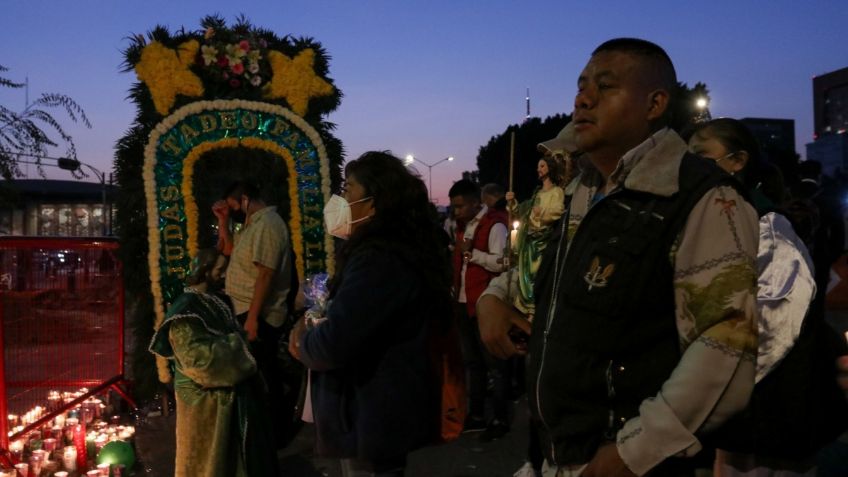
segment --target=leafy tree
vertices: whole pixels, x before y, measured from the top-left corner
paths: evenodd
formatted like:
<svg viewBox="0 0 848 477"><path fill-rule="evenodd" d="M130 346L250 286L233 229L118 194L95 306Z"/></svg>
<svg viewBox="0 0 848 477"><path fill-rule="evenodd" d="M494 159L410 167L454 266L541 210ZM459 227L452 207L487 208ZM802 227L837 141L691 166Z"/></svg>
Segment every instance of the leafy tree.
<svg viewBox="0 0 848 477"><path fill-rule="evenodd" d="M708 106L710 98L708 88L704 83L698 82L690 89L686 83L678 82L677 89L673 92L672 99L669 109L671 127L677 131L682 132L689 126L701 120L706 120L710 119ZM699 98L705 100L707 105L703 109L697 106Z"/></svg>
<svg viewBox="0 0 848 477"><path fill-rule="evenodd" d="M478 171L464 171L463 176L474 177L481 185L494 182L509 188L509 173L510 139L511 133L515 131L515 155L513 175L513 188L519 201L528 198L538 183L536 171L537 163L541 155L537 150L538 143L554 138L571 119L570 115L558 114L544 119L533 117L521 124L509 125L503 133L492 137L486 145L480 147L477 159ZM697 107L697 99L702 98L709 102L709 91L704 83L697 82L691 89L686 83L679 83L672 95L673 99L669 107L670 126L679 132L698 121L709 117L709 110Z"/></svg>
<svg viewBox="0 0 848 477"><path fill-rule="evenodd" d="M20 156L31 157L40 166L42 156L48 156L48 147L58 147L63 143L66 148L65 156L76 160L76 148L72 138L49 110L59 109L64 111L72 122L84 124L88 128L92 127L82 108L69 96L56 93L44 93L21 112L16 112L0 104L0 174L6 181L21 175L19 167ZM14 82L4 77L0 77L0 87L17 89L23 88L26 84ZM6 67L0 65L0 72L9 71ZM60 139L53 139L57 134Z"/></svg>
<svg viewBox="0 0 848 477"><path fill-rule="evenodd" d="M519 125L514 124L507 127L503 133L492 137L486 145L480 147L477 158L478 174L478 180L481 185L494 182L500 184L509 190L509 169L511 133L515 131L515 147L513 173L513 189L520 201L531 195L533 190L538 184L536 169L538 161L542 154L537 151L538 143L548 140L556 136L559 132L571 119L571 115L553 115L543 120L537 117L531 118Z"/></svg>

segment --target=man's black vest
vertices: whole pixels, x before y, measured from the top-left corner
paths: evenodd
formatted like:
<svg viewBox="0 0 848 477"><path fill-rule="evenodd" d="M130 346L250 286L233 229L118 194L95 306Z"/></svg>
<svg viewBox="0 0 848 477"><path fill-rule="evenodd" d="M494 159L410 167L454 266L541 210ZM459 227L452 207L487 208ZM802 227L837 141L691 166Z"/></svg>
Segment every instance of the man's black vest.
<svg viewBox="0 0 848 477"><path fill-rule="evenodd" d="M674 273L670 259L670 252L692 209L706 192L720 185L737 186L737 182L710 161L686 153L682 160L679 175L679 191L669 198L626 189L614 192L594 205L586 214L575 233L566 256L566 239L559 240L565 227L559 223L536 277L537 314L534 320L530 347L531 371L528 383L531 408L544 425L551 442L547 450L549 459L560 465L587 463L604 440L613 440L625 421L638 415L638 407L643 400L656 395L680 359L680 342L675 318ZM728 208L727 213L735 213L737 208Z"/></svg>

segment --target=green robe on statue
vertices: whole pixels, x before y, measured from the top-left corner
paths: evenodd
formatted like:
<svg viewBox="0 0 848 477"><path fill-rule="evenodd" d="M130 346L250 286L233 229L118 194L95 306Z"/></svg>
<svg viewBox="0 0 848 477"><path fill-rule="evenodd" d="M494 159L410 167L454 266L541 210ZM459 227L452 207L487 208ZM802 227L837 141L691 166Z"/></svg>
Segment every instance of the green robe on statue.
<svg viewBox="0 0 848 477"><path fill-rule="evenodd" d="M248 350L247 343L229 306L216 296L188 288L170 307L165 320L155 334L150 346L150 351L169 360L172 364L176 402L176 454L175 477L263 477L278 475L275 448L271 431L268 427L268 414L264 409L264 383L258 374L255 361Z"/></svg>
<svg viewBox="0 0 848 477"><path fill-rule="evenodd" d="M517 253L517 264L519 292L514 301L514 306L526 315L534 315L535 307L533 292L533 287L535 276L541 262L542 255L551 233L550 225L562 216L564 209L564 189L558 186L554 186L547 190L540 187L535 190L532 198L520 204L510 211L519 218L520 222L516 247Z"/></svg>

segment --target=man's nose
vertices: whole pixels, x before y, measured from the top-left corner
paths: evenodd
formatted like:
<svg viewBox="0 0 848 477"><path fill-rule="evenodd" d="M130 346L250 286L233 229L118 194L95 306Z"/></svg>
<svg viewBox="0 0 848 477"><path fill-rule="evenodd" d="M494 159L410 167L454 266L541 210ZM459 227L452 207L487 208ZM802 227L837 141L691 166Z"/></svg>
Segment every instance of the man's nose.
<svg viewBox="0 0 848 477"><path fill-rule="evenodd" d="M574 105L575 109L588 109L594 106L596 100L596 96L594 92L593 88L587 86L580 90L575 97L575 101Z"/></svg>

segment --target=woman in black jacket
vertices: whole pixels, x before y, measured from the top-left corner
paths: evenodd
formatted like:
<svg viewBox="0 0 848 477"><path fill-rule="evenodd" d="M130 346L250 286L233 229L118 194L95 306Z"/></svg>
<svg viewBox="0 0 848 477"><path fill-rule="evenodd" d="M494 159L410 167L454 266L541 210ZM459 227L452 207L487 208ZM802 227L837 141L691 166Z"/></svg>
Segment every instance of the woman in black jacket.
<svg viewBox="0 0 848 477"><path fill-rule="evenodd" d="M347 240L338 253L337 273L332 282L325 321L310 329L300 322L292 332L292 351L312 372L311 397L320 454L341 458L344 475L402 476L409 451L436 441L439 430L439 388L436 371L431 363L428 344L435 333L443 333L450 324L450 276L447 246L423 182L409 171L398 158L383 152L370 152L347 164L342 198L334 197L325 208L325 222L329 233Z"/></svg>

